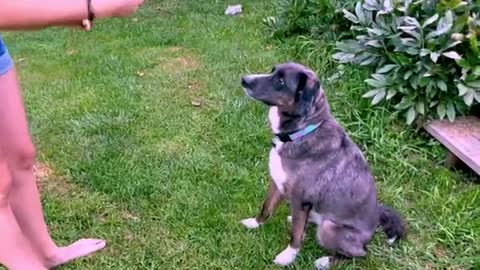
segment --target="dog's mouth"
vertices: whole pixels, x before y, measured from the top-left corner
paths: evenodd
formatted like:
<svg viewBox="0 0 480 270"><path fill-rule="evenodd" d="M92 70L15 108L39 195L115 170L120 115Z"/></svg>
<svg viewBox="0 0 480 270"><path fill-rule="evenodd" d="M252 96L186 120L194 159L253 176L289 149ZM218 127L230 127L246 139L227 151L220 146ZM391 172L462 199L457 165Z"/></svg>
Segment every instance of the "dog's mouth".
<svg viewBox="0 0 480 270"><path fill-rule="evenodd" d="M259 101L263 103L268 106L274 106L276 105L268 101L255 97L250 89L246 88L242 88L244 89L244 91L248 97L256 101Z"/></svg>
<svg viewBox="0 0 480 270"><path fill-rule="evenodd" d="M243 89L246 95L252 98L253 98L252 93L250 89L244 87Z"/></svg>

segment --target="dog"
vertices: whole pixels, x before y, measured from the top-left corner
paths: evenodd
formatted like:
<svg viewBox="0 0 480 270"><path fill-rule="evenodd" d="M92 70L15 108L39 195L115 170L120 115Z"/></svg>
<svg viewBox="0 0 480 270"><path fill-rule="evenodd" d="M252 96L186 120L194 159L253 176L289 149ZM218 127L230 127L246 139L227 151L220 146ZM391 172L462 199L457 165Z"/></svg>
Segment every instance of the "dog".
<svg viewBox="0 0 480 270"><path fill-rule="evenodd" d="M367 252L366 248L379 225L387 235L388 243L392 244L405 235L405 222L396 211L378 202L375 183L367 162L359 148L351 139L332 115L325 94L315 73L310 69L298 63L290 62L276 65L269 74L248 75L241 78L241 83L248 96L269 106L268 117L274 137L269 156L269 169L272 180L261 210L255 218L247 218L240 222L249 229L257 228L265 223L283 199L288 200L291 214L290 244L273 260L275 264L285 266L291 264L295 259L301 247L307 222L317 224L317 242L334 255L317 259L315 263L317 269L328 269L337 258L344 257L349 258L366 256Z"/></svg>

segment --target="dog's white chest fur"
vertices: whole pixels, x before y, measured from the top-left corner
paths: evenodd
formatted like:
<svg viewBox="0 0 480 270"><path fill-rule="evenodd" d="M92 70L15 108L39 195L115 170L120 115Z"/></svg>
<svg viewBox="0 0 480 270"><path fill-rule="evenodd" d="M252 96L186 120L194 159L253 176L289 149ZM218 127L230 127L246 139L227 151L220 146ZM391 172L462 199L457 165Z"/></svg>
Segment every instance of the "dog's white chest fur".
<svg viewBox="0 0 480 270"><path fill-rule="evenodd" d="M275 147L271 149L269 156L269 168L270 174L277 187L281 193L285 193L285 185L287 181L287 175L283 168L280 155L278 154L281 149L283 144L282 142L277 142ZM272 131L275 133L279 133L280 122L280 118L278 112L278 107L271 107L269 113L269 119Z"/></svg>

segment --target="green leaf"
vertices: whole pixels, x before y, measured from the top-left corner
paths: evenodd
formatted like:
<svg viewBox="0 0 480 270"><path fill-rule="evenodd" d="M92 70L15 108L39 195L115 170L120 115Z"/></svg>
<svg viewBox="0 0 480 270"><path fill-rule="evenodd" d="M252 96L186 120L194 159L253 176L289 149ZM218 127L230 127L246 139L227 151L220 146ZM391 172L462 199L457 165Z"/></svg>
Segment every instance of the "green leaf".
<svg viewBox="0 0 480 270"><path fill-rule="evenodd" d="M426 35L425 39L429 40L430 39L443 35L449 32L451 29L453 25L453 14L451 10L448 10L445 14L445 16L440 19L437 25L437 27L435 31L433 31Z"/></svg>
<svg viewBox="0 0 480 270"><path fill-rule="evenodd" d="M420 79L418 83L420 87L424 87L428 85L428 84L432 82L432 79L429 77L424 77L420 78Z"/></svg>
<svg viewBox="0 0 480 270"><path fill-rule="evenodd" d="M366 93L363 95L361 96L364 98L370 98L374 96L378 93L379 90L377 89L373 90L371 90Z"/></svg>
<svg viewBox="0 0 480 270"><path fill-rule="evenodd" d="M380 41L376 40L371 40L365 43L365 45L371 46L377 48L382 48L383 46Z"/></svg>
<svg viewBox="0 0 480 270"><path fill-rule="evenodd" d="M461 41L453 41L455 42L448 43L447 47L445 48L448 49L452 48L462 43Z"/></svg>
<svg viewBox="0 0 480 270"><path fill-rule="evenodd" d="M423 57L432 53L433 52L428 49L422 48L420 52L420 56Z"/></svg>
<svg viewBox="0 0 480 270"><path fill-rule="evenodd" d="M462 59L462 60L456 62L457 65L461 67L466 69L470 69L471 68L470 64L466 59Z"/></svg>
<svg viewBox="0 0 480 270"><path fill-rule="evenodd" d="M408 110L406 114L406 121L408 125L411 125L415 119L416 117L416 112L414 106L411 106Z"/></svg>
<svg viewBox="0 0 480 270"><path fill-rule="evenodd" d="M391 0L384 0L383 11L386 13L390 13L393 9L393 5Z"/></svg>
<svg viewBox="0 0 480 270"><path fill-rule="evenodd" d="M355 55L350 53L346 53L340 52L341 53L336 53L332 56L333 58L341 63L347 63L352 62L355 56Z"/></svg>
<svg viewBox="0 0 480 270"><path fill-rule="evenodd" d="M374 79L386 84L387 84L387 78L386 76L382 74L377 74L375 73L371 75Z"/></svg>
<svg viewBox="0 0 480 270"><path fill-rule="evenodd" d="M344 17L350 21L357 24L360 22L358 18L352 13L345 9L343 9Z"/></svg>
<svg viewBox="0 0 480 270"><path fill-rule="evenodd" d="M385 87L385 83L379 81L374 79L366 79L365 82L370 85L376 88L380 88Z"/></svg>
<svg viewBox="0 0 480 270"><path fill-rule="evenodd" d="M337 49L343 52L348 53L356 53L360 52L364 50L364 47L360 45L357 41L352 39L348 39L341 42L337 42L336 45Z"/></svg>
<svg viewBox="0 0 480 270"><path fill-rule="evenodd" d="M456 17L453 28L454 30L454 32L458 32L463 31L463 30L467 25L469 18L468 14L464 14L464 15Z"/></svg>
<svg viewBox="0 0 480 270"><path fill-rule="evenodd" d="M400 26L399 28L404 32L410 35L416 39L420 41L422 38L421 34L419 32L415 31L417 29L409 30L411 29L407 27L403 27L403 30Z"/></svg>
<svg viewBox="0 0 480 270"><path fill-rule="evenodd" d="M472 90L472 89L468 87L461 83L458 83L456 86L459 91L459 96L463 96L468 92Z"/></svg>
<svg viewBox="0 0 480 270"><path fill-rule="evenodd" d="M371 6L371 7L375 7L379 5L379 3L375 0L365 0L365 4Z"/></svg>
<svg viewBox="0 0 480 270"><path fill-rule="evenodd" d="M376 56L371 56L361 62L360 63L361 66L365 66L371 64L378 59L377 58Z"/></svg>
<svg viewBox="0 0 480 270"><path fill-rule="evenodd" d="M473 70L472 73L477 76L480 76L480 66L476 66Z"/></svg>
<svg viewBox="0 0 480 270"><path fill-rule="evenodd" d="M376 73L382 74L387 73L393 69L399 66L395 64L388 64L382 67L383 68L378 69Z"/></svg>
<svg viewBox="0 0 480 270"><path fill-rule="evenodd" d="M444 119L444 118L446 114L446 109L444 105L445 104L440 103L437 107L437 114L440 119Z"/></svg>
<svg viewBox="0 0 480 270"><path fill-rule="evenodd" d="M446 113L448 118L450 122L453 122L455 120L456 112L454 106L452 102L448 102L450 103L447 103L447 109Z"/></svg>
<svg viewBox="0 0 480 270"><path fill-rule="evenodd" d="M433 51L430 55L431 60L435 63L437 62L440 55L439 53L434 52Z"/></svg>
<svg viewBox="0 0 480 270"><path fill-rule="evenodd" d="M408 25L415 26L415 28L420 28L421 26L417 19L413 17L407 16L403 18L405 23Z"/></svg>
<svg viewBox="0 0 480 270"><path fill-rule="evenodd" d="M475 92L475 93L474 97L475 95L475 99L479 104L480 102L480 91Z"/></svg>
<svg viewBox="0 0 480 270"><path fill-rule="evenodd" d="M408 108L414 105L414 103L406 98L407 97L403 97L400 103L397 104L393 107L398 110L403 110Z"/></svg>
<svg viewBox="0 0 480 270"><path fill-rule="evenodd" d="M412 55L418 55L420 52L420 50L416 48L410 47L405 51L409 54Z"/></svg>
<svg viewBox="0 0 480 270"><path fill-rule="evenodd" d="M394 97L397 93L398 92L394 89L390 89L387 91L386 100L389 100Z"/></svg>
<svg viewBox="0 0 480 270"><path fill-rule="evenodd" d="M373 28L367 28L367 31L370 35L375 36L381 36L385 34L381 29Z"/></svg>
<svg viewBox="0 0 480 270"><path fill-rule="evenodd" d="M366 19L365 14L362 7L361 1L358 1L356 4L355 9L355 13L359 21L362 23L366 22Z"/></svg>
<svg viewBox="0 0 480 270"><path fill-rule="evenodd" d="M437 80L436 83L439 89L444 92L447 92L448 88L447 90L447 86L445 82L441 80Z"/></svg>
<svg viewBox="0 0 480 270"><path fill-rule="evenodd" d="M440 17L438 16L440 15L436 14L435 15L431 17L426 20L425 21L422 26L422 28L424 28L433 23Z"/></svg>
<svg viewBox="0 0 480 270"><path fill-rule="evenodd" d="M384 99L384 98L386 94L385 89L379 89L377 94L375 96L372 101L372 105L376 105L377 104Z"/></svg>
<svg viewBox="0 0 480 270"><path fill-rule="evenodd" d="M420 114L424 115L425 113L425 104L421 101L420 101L416 103L415 106L416 111Z"/></svg>
<svg viewBox="0 0 480 270"><path fill-rule="evenodd" d="M404 74L404 80L408 80L411 76L413 73L413 71L409 70Z"/></svg>
<svg viewBox="0 0 480 270"><path fill-rule="evenodd" d="M409 31L413 31L416 30L417 27L413 26L400 26L397 28L405 32Z"/></svg>
<svg viewBox="0 0 480 270"><path fill-rule="evenodd" d="M473 103L473 101L475 93L472 89L471 91L468 91L463 97L465 104L470 107Z"/></svg>
<svg viewBox="0 0 480 270"><path fill-rule="evenodd" d="M426 93L427 93L429 97L433 96L432 90L433 91L437 89L435 88L434 87L435 83L434 80L430 80L432 81L429 81L426 87Z"/></svg>
<svg viewBox="0 0 480 270"><path fill-rule="evenodd" d="M467 82L466 81L467 86L477 89L480 89L480 80L475 81Z"/></svg>
<svg viewBox="0 0 480 270"><path fill-rule="evenodd" d="M480 51L478 42L477 37L477 35L475 31L471 31L469 39L469 43L471 48L474 52L478 54Z"/></svg>
<svg viewBox="0 0 480 270"><path fill-rule="evenodd" d="M393 62L402 66L407 66L405 65L411 64L412 61L410 57L406 56L407 55L391 53L388 52L386 53L389 59Z"/></svg>
<svg viewBox="0 0 480 270"><path fill-rule="evenodd" d="M446 52L442 54L442 55L447 57L451 59L457 60L461 60L462 58L457 52L453 51L448 51L450 52Z"/></svg>

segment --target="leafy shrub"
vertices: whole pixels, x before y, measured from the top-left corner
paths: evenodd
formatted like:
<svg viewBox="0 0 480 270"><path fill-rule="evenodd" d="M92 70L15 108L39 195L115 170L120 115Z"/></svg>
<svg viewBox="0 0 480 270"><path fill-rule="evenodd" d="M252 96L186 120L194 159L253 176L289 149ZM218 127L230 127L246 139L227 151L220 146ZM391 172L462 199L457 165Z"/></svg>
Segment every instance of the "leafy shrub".
<svg viewBox="0 0 480 270"><path fill-rule="evenodd" d="M376 105L385 100L397 110L405 115L408 124L419 118L447 118L452 122L457 115L465 114L472 105L480 102L480 53L478 37L480 36L480 0L423 0L412 2L412 0L366 0L357 2L353 13L343 9L344 17L353 23L352 29L356 36L355 40L346 40L337 43L338 53L334 54L334 58L341 63L352 63L372 68L371 78L364 81L372 88L362 96L372 99L372 104Z"/></svg>
<svg viewBox="0 0 480 270"><path fill-rule="evenodd" d="M272 37L281 38L297 35L313 35L318 36L326 32L340 32L349 28L351 24L343 18L342 9L347 8L352 8L356 0L279 0L277 6L277 16L268 17L264 19L264 22L270 30Z"/></svg>

